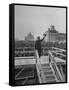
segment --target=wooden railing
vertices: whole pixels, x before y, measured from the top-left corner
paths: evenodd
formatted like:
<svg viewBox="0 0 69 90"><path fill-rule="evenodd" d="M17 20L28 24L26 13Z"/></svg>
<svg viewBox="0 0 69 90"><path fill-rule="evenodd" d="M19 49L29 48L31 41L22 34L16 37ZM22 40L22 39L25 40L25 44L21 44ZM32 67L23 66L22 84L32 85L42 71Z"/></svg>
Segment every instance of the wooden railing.
<svg viewBox="0 0 69 90"><path fill-rule="evenodd" d="M50 59L51 59L50 62L51 65L57 78L58 82L64 82L64 77L62 76L60 71L58 67L57 68L56 60L55 62L54 57L52 53L50 52L52 51L49 51Z"/></svg>
<svg viewBox="0 0 69 90"><path fill-rule="evenodd" d="M23 49L24 50L19 52L26 53L26 52L29 53L34 53L34 55L36 59L36 66L39 80L40 83L46 83L46 79L43 71L41 67L41 64L39 56L37 50L35 50L34 46L32 50L31 48L32 47L28 47L28 49L31 49L31 52L30 50L26 51L27 49L27 48ZM54 61L54 57L51 51L49 51L49 56L50 60L49 64L50 63L56 76L58 81L61 82L59 81L63 82L64 80L62 74L60 72L59 67L58 69L55 59ZM46 49L48 48L44 48L42 49Z"/></svg>
<svg viewBox="0 0 69 90"><path fill-rule="evenodd" d="M42 69L40 60L37 50L35 51L36 57L36 64L37 72L40 84L41 83L46 83L46 79L44 73Z"/></svg>

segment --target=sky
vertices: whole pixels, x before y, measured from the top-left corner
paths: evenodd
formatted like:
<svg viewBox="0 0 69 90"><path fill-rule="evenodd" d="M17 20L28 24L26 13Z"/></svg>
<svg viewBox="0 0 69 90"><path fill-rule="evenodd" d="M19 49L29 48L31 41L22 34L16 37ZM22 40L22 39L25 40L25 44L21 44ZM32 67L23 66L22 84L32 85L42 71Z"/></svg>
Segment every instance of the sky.
<svg viewBox="0 0 69 90"><path fill-rule="evenodd" d="M44 33L46 32L51 25L51 24L54 25L56 30L61 33L66 33L66 9L64 8L47 7L42 7L28 6L19 5L15 5L15 39L20 40L24 40L25 36L27 36L30 31L34 36L35 40L36 39L38 35L39 36L42 38Z"/></svg>

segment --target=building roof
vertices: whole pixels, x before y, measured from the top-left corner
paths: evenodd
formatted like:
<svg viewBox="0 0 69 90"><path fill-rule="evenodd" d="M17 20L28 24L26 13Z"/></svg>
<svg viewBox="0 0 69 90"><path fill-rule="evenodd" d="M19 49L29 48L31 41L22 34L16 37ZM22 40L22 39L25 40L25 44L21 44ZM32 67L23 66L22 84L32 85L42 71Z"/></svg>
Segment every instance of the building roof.
<svg viewBox="0 0 69 90"><path fill-rule="evenodd" d="M30 31L26 37L25 35L25 40L34 40L34 37L31 33Z"/></svg>
<svg viewBox="0 0 69 90"><path fill-rule="evenodd" d="M58 33L58 31L54 30L50 30L51 33Z"/></svg>
<svg viewBox="0 0 69 90"><path fill-rule="evenodd" d="M54 25L51 25L49 29L48 27L49 32L54 33L58 33L58 30L57 32Z"/></svg>
<svg viewBox="0 0 69 90"><path fill-rule="evenodd" d="M67 35L64 33L58 33L61 35Z"/></svg>

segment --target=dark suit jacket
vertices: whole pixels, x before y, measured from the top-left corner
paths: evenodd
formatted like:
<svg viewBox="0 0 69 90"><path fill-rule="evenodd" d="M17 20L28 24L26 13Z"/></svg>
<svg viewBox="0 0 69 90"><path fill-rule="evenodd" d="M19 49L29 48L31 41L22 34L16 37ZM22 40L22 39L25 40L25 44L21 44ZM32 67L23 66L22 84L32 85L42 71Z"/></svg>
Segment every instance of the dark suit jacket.
<svg viewBox="0 0 69 90"><path fill-rule="evenodd" d="M41 43L44 39L44 36L43 39L40 40L36 40L35 43L35 49L41 52L42 51L41 47Z"/></svg>

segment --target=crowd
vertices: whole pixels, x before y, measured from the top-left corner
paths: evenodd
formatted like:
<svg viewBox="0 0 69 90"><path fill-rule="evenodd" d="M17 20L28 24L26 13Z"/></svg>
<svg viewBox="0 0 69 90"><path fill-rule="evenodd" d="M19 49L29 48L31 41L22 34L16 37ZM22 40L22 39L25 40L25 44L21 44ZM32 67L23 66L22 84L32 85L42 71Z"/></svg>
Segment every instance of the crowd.
<svg viewBox="0 0 69 90"><path fill-rule="evenodd" d="M54 47L62 49L66 49L66 43L62 43L54 42L55 43L51 42L44 42L44 40L41 44L41 47ZM35 41L15 41L15 47L34 47L35 45Z"/></svg>

